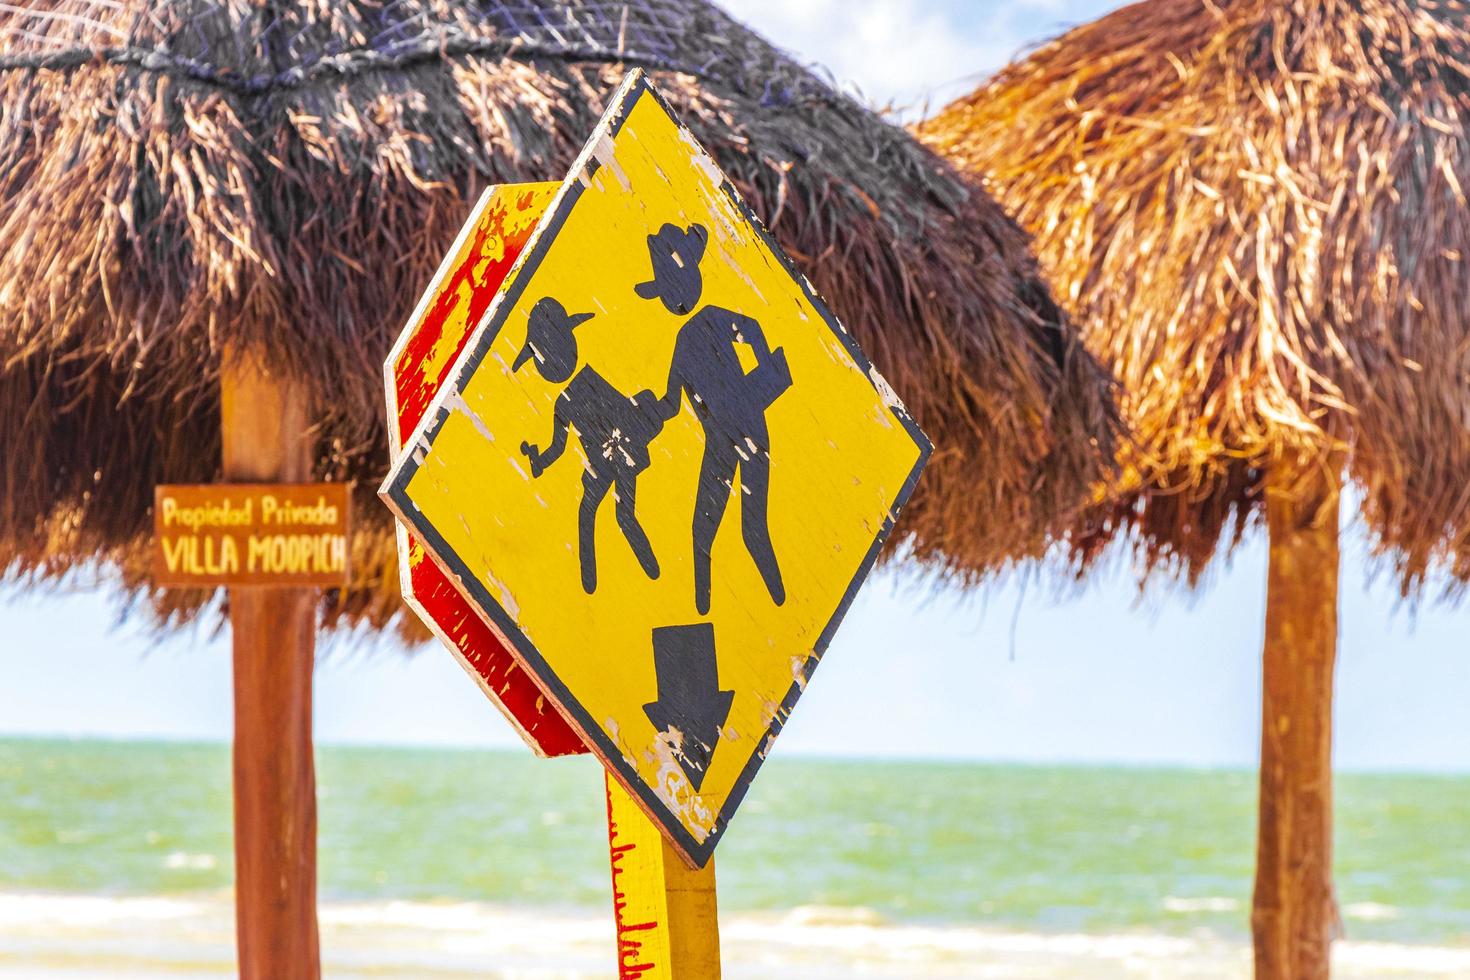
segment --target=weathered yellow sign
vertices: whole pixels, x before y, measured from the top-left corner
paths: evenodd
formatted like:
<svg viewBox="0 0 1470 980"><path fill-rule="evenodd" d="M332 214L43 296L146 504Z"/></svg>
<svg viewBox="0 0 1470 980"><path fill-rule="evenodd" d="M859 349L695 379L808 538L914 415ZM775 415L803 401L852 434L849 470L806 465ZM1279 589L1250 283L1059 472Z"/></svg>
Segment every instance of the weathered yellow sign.
<svg viewBox="0 0 1470 980"><path fill-rule="evenodd" d="M799 696L918 477L930 447L900 403L806 281L792 267L716 165L637 72L624 85L384 484L383 497L483 615L613 773L691 863L703 866Z"/></svg>

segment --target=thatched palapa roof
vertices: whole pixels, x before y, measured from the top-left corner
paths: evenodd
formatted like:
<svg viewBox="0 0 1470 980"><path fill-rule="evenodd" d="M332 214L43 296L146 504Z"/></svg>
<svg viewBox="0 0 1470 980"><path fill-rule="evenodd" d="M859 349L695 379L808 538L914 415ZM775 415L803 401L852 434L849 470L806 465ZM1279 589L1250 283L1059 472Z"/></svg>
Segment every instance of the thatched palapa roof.
<svg viewBox="0 0 1470 980"><path fill-rule="evenodd" d="M398 611L387 513L370 496L386 466L380 361L481 188L488 183L561 178L627 67L644 66L894 384L939 447L903 526L917 556L968 575L1041 551L1109 466L1114 414L1102 374L1063 323L1016 225L934 156L707 3L688 0L448 2L444 0L230 3L213 0L61 0L37 6L0 5L0 556L11 574L57 573L95 554L115 563L142 589L153 484L213 480L220 470L216 377L223 344L254 348L308 382L316 395L321 477L359 479L358 587L330 599L328 613L381 623ZM199 598L173 594L161 600L186 613Z"/></svg>
<svg viewBox="0 0 1470 980"><path fill-rule="evenodd" d="M1091 350L1117 372L1139 443L1108 525L1081 547L1088 552L1114 530L1136 529L1148 559L1197 576L1222 542L1232 544L1260 501L1262 473L1276 462L1345 452L1373 538L1409 593L1437 566L1470 579L1470 245L1470 37L1465 6L1451 2L1300 0L1145 0L1064 34L921 126L922 139L978 174L1031 232L1063 303L1075 313Z"/></svg>

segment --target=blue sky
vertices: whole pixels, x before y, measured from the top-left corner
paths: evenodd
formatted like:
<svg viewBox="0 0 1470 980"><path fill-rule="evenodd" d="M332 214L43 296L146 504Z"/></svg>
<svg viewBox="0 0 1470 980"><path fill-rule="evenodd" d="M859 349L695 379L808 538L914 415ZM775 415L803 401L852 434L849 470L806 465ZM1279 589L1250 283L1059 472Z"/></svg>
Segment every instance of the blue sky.
<svg viewBox="0 0 1470 980"><path fill-rule="evenodd" d="M1125 565L1100 574L1080 596L1059 601L1053 582L1012 576L969 596L924 588L893 572L881 573L864 589L778 745L778 754L870 755L1250 766L1257 752L1259 665L1266 554L1258 535L1197 596L1162 588L1140 598ZM0 596L0 732L225 739L231 730L228 640L197 632L157 642L132 625L116 626L116 599L103 589L75 588L65 595L44 598L9 589ZM1368 583L1362 534L1350 530L1345 548L1336 755L1340 768L1470 770L1470 612L1428 603L1415 610L1402 607L1390 580ZM1092 2L943 3L905 0L727 0L729 9L808 61L823 63L874 101L919 109L957 95L1017 51L1110 6ZM341 643L323 653L317 676L317 735L322 742L418 743L514 747L520 742L447 654L430 646L401 652L389 642L369 651Z"/></svg>
<svg viewBox="0 0 1470 980"><path fill-rule="evenodd" d="M873 104L898 107L906 116L923 115L925 106L935 109L973 87L981 78L1033 45L1120 5L1106 0L782 0L716 0L729 11L802 60L826 69L839 81L861 92Z"/></svg>

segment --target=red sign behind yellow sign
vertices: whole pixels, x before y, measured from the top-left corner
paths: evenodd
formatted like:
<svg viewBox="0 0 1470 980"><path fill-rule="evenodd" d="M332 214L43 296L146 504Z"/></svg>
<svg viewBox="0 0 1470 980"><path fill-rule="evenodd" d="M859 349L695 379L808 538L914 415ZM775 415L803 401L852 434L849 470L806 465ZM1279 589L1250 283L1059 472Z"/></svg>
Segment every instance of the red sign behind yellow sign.
<svg viewBox="0 0 1470 980"><path fill-rule="evenodd" d="M157 585L169 587L256 586L340 586L347 582L350 499L346 483L312 483L308 484L239 484L159 485L155 491L154 577Z"/></svg>
<svg viewBox="0 0 1470 980"><path fill-rule="evenodd" d="M385 366L390 448L395 458L402 450L402 441L411 435L491 303L560 185L555 183L503 185L487 188L390 353ZM506 645L401 523L397 528L403 599L412 611L446 645L536 753L549 757L588 752L580 737L549 702L530 675L520 669Z"/></svg>

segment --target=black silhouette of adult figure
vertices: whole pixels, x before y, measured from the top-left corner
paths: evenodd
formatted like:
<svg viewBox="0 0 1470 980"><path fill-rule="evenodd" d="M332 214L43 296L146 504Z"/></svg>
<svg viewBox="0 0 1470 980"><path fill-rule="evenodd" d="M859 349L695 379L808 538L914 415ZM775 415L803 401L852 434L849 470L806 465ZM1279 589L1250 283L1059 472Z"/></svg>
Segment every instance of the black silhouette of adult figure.
<svg viewBox="0 0 1470 980"><path fill-rule="evenodd" d="M636 516L636 476L650 465L648 446L664 425L660 405L650 389L630 397L618 391L589 365L574 374L579 356L573 329L594 315L589 313L571 315L553 297L544 297L535 304L529 315L527 340L511 367L514 371L533 358L542 377L555 384L571 379L555 402L552 440L544 451L527 441L519 447L529 462L534 479L563 455L570 429L575 429L587 459L578 521L580 573L584 591L591 595L596 589L595 525L597 510L610 490L614 490L616 521L648 578L659 577L659 566L647 537Z"/></svg>
<svg viewBox="0 0 1470 980"><path fill-rule="evenodd" d="M711 548L731 497L739 487L743 541L776 605L784 603L785 589L768 528L770 444L765 414L772 402L792 384L783 350L770 348L758 320L714 304L697 308L704 286L699 265L708 242L707 230L697 223L685 228L666 223L647 240L655 278L634 287L640 298L661 300L670 313L691 316L679 329L665 393L660 400L665 421L677 415L686 392L704 430L705 441L692 524L696 606L701 615L709 613L711 597ZM755 367L747 374L736 351L742 343L754 353Z"/></svg>

